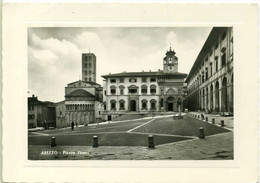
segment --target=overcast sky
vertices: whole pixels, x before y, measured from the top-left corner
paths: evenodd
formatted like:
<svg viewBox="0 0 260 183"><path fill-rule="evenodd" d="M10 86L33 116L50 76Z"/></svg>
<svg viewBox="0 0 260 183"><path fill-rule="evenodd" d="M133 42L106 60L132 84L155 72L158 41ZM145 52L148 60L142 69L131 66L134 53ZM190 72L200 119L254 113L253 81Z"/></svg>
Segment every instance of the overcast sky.
<svg viewBox="0 0 260 183"><path fill-rule="evenodd" d="M209 34L211 27L195 28L190 27L182 28L165 27L157 28L144 28L140 27L136 28L108 28L101 27L97 28L28 28L28 96L35 94L40 100L58 102L64 100L65 90L65 86L69 83L81 79L81 54L90 52L95 54L97 58L97 83L102 84L103 79L101 76L110 73L117 73L125 71L129 72L134 71L138 72L145 71L163 69L163 58L170 45L175 51L179 61L179 71L188 74L194 62Z"/></svg>

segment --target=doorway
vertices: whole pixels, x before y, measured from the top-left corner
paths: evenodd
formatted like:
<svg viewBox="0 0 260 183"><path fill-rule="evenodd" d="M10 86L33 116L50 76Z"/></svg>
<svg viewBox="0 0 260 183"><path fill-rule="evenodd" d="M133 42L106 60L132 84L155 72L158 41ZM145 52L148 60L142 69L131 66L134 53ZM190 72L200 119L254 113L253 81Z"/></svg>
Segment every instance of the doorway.
<svg viewBox="0 0 260 183"><path fill-rule="evenodd" d="M130 105L130 111L136 111L136 101L135 100L131 100Z"/></svg>
<svg viewBox="0 0 260 183"><path fill-rule="evenodd" d="M168 111L173 111L173 103L168 103Z"/></svg>
<svg viewBox="0 0 260 183"><path fill-rule="evenodd" d="M111 115L108 115L108 121L111 121Z"/></svg>

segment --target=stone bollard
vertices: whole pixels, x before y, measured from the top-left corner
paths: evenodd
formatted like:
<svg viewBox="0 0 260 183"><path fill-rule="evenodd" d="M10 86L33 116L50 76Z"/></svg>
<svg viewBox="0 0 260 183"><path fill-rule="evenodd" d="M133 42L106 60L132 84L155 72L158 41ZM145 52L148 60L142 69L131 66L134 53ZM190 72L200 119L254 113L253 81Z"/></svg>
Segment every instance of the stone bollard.
<svg viewBox="0 0 260 183"><path fill-rule="evenodd" d="M199 130L199 138L205 138L204 132L204 128L202 127L200 127Z"/></svg>
<svg viewBox="0 0 260 183"><path fill-rule="evenodd" d="M98 147L99 146L98 143L98 136L93 136L93 147Z"/></svg>
<svg viewBox="0 0 260 183"><path fill-rule="evenodd" d="M216 119L212 118L212 124L215 124L215 120Z"/></svg>
<svg viewBox="0 0 260 183"><path fill-rule="evenodd" d="M224 120L221 120L221 127L224 127Z"/></svg>
<svg viewBox="0 0 260 183"><path fill-rule="evenodd" d="M206 122L208 122L208 117L205 117Z"/></svg>
<svg viewBox="0 0 260 183"><path fill-rule="evenodd" d="M56 146L56 139L57 138L53 137L51 139L51 145L52 147Z"/></svg>
<svg viewBox="0 0 260 183"><path fill-rule="evenodd" d="M148 138L148 148L155 148L154 142L154 138L153 135L149 135Z"/></svg>

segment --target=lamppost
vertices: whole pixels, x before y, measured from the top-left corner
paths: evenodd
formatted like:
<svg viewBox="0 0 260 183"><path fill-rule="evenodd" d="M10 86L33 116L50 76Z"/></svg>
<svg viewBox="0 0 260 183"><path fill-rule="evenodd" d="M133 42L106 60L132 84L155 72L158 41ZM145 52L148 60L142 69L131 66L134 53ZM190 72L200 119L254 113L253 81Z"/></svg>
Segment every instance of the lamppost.
<svg viewBox="0 0 260 183"><path fill-rule="evenodd" d="M63 127L62 122L62 113L59 118L60 118L61 123L61 127Z"/></svg>

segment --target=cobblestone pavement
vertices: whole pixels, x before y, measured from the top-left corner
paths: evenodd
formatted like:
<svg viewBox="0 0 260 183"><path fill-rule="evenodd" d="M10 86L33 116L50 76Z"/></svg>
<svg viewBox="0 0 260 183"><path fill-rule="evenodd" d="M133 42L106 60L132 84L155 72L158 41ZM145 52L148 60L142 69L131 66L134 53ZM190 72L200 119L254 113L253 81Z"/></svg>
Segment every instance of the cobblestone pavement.
<svg viewBox="0 0 260 183"><path fill-rule="evenodd" d="M233 132L230 132L209 136L204 139L195 139L172 143L160 145L156 146L155 149L148 149L147 147L139 146L101 146L97 148L94 148L90 146L58 146L54 147L39 145L29 145L28 150L29 157L27 158L30 160L202 160L233 159Z"/></svg>
<svg viewBox="0 0 260 183"><path fill-rule="evenodd" d="M212 119L214 118L215 119L215 123L216 125L220 125L221 124L221 120L224 120L224 124L226 128L233 130L233 123L234 117L232 116L228 116L226 117L215 114L206 114L202 112L190 112L186 114L188 115L192 114L193 115L200 116L199 120L203 120L201 118L201 114L203 114L205 118L208 117L208 122L211 123L212 123ZM197 120L198 118L197 116L196 118ZM205 122L205 119L204 120Z"/></svg>

